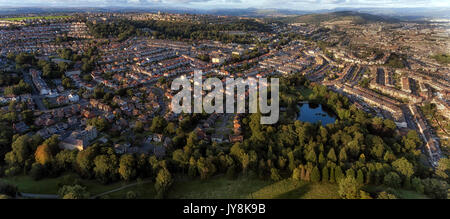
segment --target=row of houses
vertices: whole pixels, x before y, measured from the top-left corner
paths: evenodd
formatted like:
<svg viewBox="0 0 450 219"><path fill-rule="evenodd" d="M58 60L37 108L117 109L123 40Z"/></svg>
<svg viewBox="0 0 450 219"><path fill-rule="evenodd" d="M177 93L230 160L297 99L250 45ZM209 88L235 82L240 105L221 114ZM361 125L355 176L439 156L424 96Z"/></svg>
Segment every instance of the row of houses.
<svg viewBox="0 0 450 219"><path fill-rule="evenodd" d="M401 108L399 107L400 103L399 102L383 96L376 93L367 89L362 88L357 86L351 87L347 85L342 85L341 90L351 95L353 95L371 105L377 106L377 107L387 111L391 113L396 121L404 121L404 117Z"/></svg>
<svg viewBox="0 0 450 219"><path fill-rule="evenodd" d="M416 121L416 123L422 136L425 142L427 151L428 151L429 157L433 166L436 166L441 156L440 157L440 152L439 143L433 136L431 130L428 125L426 121L426 119L423 115L418 105L409 105L409 107Z"/></svg>
<svg viewBox="0 0 450 219"><path fill-rule="evenodd" d="M422 97L414 95L410 93L390 87L378 84L373 81L369 85L369 86L371 89L375 89L387 94L393 97L400 98L404 99L403 98L407 99L413 103L420 103L424 101L424 100Z"/></svg>

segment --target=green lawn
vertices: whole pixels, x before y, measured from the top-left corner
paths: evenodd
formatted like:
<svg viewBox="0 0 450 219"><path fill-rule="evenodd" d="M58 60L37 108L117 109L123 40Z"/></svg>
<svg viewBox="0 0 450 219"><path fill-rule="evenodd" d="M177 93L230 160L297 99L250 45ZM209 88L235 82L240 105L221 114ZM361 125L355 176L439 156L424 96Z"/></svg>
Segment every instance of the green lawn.
<svg viewBox="0 0 450 219"><path fill-rule="evenodd" d="M304 87L302 87L299 89L301 94L304 97L301 99L305 100L309 100L309 96L313 93L312 89Z"/></svg>
<svg viewBox="0 0 450 219"><path fill-rule="evenodd" d="M57 194L58 190L58 184L62 181L63 177L69 175L74 175L76 178L76 174L68 173L56 178L48 178L36 181L29 176L19 176L7 177L0 179L17 186L20 192L26 193L43 194ZM95 180L79 180L83 186L86 186L91 195L94 195L109 191L122 186L126 184L122 182L115 183L104 185Z"/></svg>
<svg viewBox="0 0 450 219"><path fill-rule="evenodd" d="M72 16L37 16L35 17L23 17L7 18L0 18L0 20L15 21L20 21L30 19L43 19L47 20L52 19L59 19L68 18Z"/></svg>
<svg viewBox="0 0 450 219"><path fill-rule="evenodd" d="M168 194L168 198L181 199L296 199L300 198L305 199L332 199L339 198L336 185L322 184L316 184L296 181L289 179L274 183L270 181L255 179L250 179L245 177L241 177L234 180L230 180L222 176L218 177L215 177L206 181L196 180L175 182Z"/></svg>
<svg viewBox="0 0 450 219"><path fill-rule="evenodd" d="M249 197L253 198L262 199L337 199L339 198L337 185L327 184L318 184L301 181L298 181L290 179L286 179L272 184L262 188L259 190L249 195Z"/></svg>
<svg viewBox="0 0 450 219"><path fill-rule="evenodd" d="M156 192L153 183L145 183L147 184L138 185L128 188L112 193L106 195L101 197L102 198L115 199L122 199L126 198L127 193L131 191L132 191L136 194L136 198L139 199L152 199L156 196Z"/></svg>
<svg viewBox="0 0 450 219"><path fill-rule="evenodd" d="M166 198L173 199L339 199L337 184L326 184L297 181L291 179L287 179L277 182L273 182L266 180L255 179L242 176L236 179L229 179L224 176L217 176L204 181L199 179L192 180L182 177L175 181L168 193ZM30 176L17 176L0 179L18 186L20 192L40 194L57 194L58 186L64 176L75 174L69 173L63 176L35 181ZM131 191L135 192L137 198L150 199L154 198L156 193L153 183L145 183L128 188L112 193L106 195L100 198L121 199L126 198L127 193ZM103 185L94 180L80 180L83 185L86 186L91 195L95 195L115 189L127 184L123 182L119 182L106 185ZM396 189L396 195L402 199L429 199L424 195L411 190ZM379 186L366 186L364 190L371 193L378 193L387 189Z"/></svg>
<svg viewBox="0 0 450 219"><path fill-rule="evenodd" d="M59 181L60 183L60 177L56 178L46 179L38 181L34 181L31 177L27 176L13 176L15 177L10 177L2 178L2 180L15 185L17 186L20 192L28 193L45 194L57 194L58 186Z"/></svg>
<svg viewBox="0 0 450 219"><path fill-rule="evenodd" d="M174 183L168 194L168 198L177 199L242 199L247 198L248 194L252 193L270 184L270 182L263 181L244 178L240 178L233 180L228 179L223 176L219 176L203 181L198 179L192 180L186 179L180 180Z"/></svg>
<svg viewBox="0 0 450 219"><path fill-rule="evenodd" d="M395 189L395 196L396 194L399 199L430 199L426 195L418 193L414 191L410 190L399 189ZM371 186L366 186L365 185L364 190L371 193L378 193L382 191L384 191L388 188L381 186L375 186L369 185Z"/></svg>

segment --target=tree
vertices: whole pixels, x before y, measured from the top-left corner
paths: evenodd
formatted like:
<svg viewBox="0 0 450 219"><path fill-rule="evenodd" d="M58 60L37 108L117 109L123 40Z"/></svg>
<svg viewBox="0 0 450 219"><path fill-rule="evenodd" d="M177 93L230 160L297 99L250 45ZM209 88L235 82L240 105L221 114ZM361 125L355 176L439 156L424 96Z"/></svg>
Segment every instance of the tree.
<svg viewBox="0 0 450 219"><path fill-rule="evenodd" d="M336 162L337 160L336 155L334 149L335 148L331 148L328 153L327 155L327 159L331 161Z"/></svg>
<svg viewBox="0 0 450 219"><path fill-rule="evenodd" d="M165 131L167 134L174 135L176 132L176 124L172 122L168 123L168 124L165 129Z"/></svg>
<svg viewBox="0 0 450 219"><path fill-rule="evenodd" d="M281 180L281 176L279 174L277 169L275 168L271 168L271 179L276 182Z"/></svg>
<svg viewBox="0 0 450 219"><path fill-rule="evenodd" d="M344 175L340 166L336 166L338 167L335 167L335 182L339 183L340 181L341 180L345 178L345 175Z"/></svg>
<svg viewBox="0 0 450 219"><path fill-rule="evenodd" d="M300 168L296 168L293 170L292 177L293 179L299 181L297 180L301 180L301 170Z"/></svg>
<svg viewBox="0 0 450 219"><path fill-rule="evenodd" d="M119 169L119 173L122 179L123 179L126 181L128 181L134 179L136 176L136 162L134 156L129 154L124 154L126 155L122 155L120 159Z"/></svg>
<svg viewBox="0 0 450 219"><path fill-rule="evenodd" d="M101 182L105 184L109 182L114 180L116 178L117 170L117 159L115 155L109 155L111 156L105 155L100 155L94 158L94 171L95 175L100 181Z"/></svg>
<svg viewBox="0 0 450 219"><path fill-rule="evenodd" d="M73 88L73 84L71 79L67 77L64 77L62 80L62 84L64 88L69 89Z"/></svg>
<svg viewBox="0 0 450 219"><path fill-rule="evenodd" d="M210 177L216 172L216 168L214 164L212 163L210 159L205 159L204 157L200 157L198 161L197 160L197 165L198 171L202 180L208 179Z"/></svg>
<svg viewBox="0 0 450 219"><path fill-rule="evenodd" d="M356 178L356 176L354 171L351 167L350 169L346 170L346 175L345 173L346 177L351 177Z"/></svg>
<svg viewBox="0 0 450 219"><path fill-rule="evenodd" d="M90 178L92 177L92 170L94 167L94 160L97 154L95 147L88 147L87 149L82 151L78 152L76 159L76 165L82 176Z"/></svg>
<svg viewBox="0 0 450 219"><path fill-rule="evenodd" d="M317 166L316 166L312 169L311 176L311 181L314 182L320 182L321 177L320 176L320 172Z"/></svg>
<svg viewBox="0 0 450 219"><path fill-rule="evenodd" d="M368 193L364 191L360 190L360 199L372 199L372 198L369 193Z"/></svg>
<svg viewBox="0 0 450 219"><path fill-rule="evenodd" d="M387 186L394 188L400 188L401 184L401 180L400 176L396 173L395 172L391 172L385 176L384 179L384 184Z"/></svg>
<svg viewBox="0 0 450 219"><path fill-rule="evenodd" d="M163 198L165 194L172 184L173 183L171 174L170 173L166 168L162 168L158 173L155 182L155 188L157 192L157 197L162 198Z"/></svg>
<svg viewBox="0 0 450 219"><path fill-rule="evenodd" d="M392 163L392 165L396 171L403 175L404 176L409 179L414 173L414 169L413 165L405 158L403 157L399 159L398 159Z"/></svg>
<svg viewBox="0 0 450 219"><path fill-rule="evenodd" d="M60 197L61 197L64 199L88 199L90 196L89 192L87 192L86 187L84 187L80 185L72 185L74 186L68 185L64 185L58 192Z"/></svg>
<svg viewBox="0 0 450 219"><path fill-rule="evenodd" d="M339 157L339 161L342 162L346 162L347 160L347 154L345 150L345 148L343 148L340 150Z"/></svg>
<svg viewBox="0 0 450 219"><path fill-rule="evenodd" d="M335 183L336 181L335 172L335 168L331 167L330 170L329 182L331 183Z"/></svg>
<svg viewBox="0 0 450 219"><path fill-rule="evenodd" d="M101 132L107 130L109 128L110 124L105 118L101 117L96 117L98 118L93 118L87 121L88 125L95 126L97 130Z"/></svg>
<svg viewBox="0 0 450 219"><path fill-rule="evenodd" d="M46 172L45 168L42 164L38 163L33 163L29 175L35 180L39 180L45 177L46 176Z"/></svg>
<svg viewBox="0 0 450 219"><path fill-rule="evenodd" d="M13 165L17 165L22 166L24 165L26 160L29 159L29 156L32 155L32 151L34 151L33 146L35 146L31 144L30 137L27 135L23 135L21 136L20 136L13 142L11 146L12 150L5 155L5 160L8 164Z"/></svg>
<svg viewBox="0 0 450 219"><path fill-rule="evenodd" d="M423 185L421 180L419 179L421 178L414 177L412 180L412 186L415 190L417 192L423 194L424 192L424 185Z"/></svg>
<svg viewBox="0 0 450 219"><path fill-rule="evenodd" d="M426 194L433 198L438 199L447 199L448 191L449 186L445 181L432 178L429 178L422 180L425 190L425 194Z"/></svg>
<svg viewBox="0 0 450 219"><path fill-rule="evenodd" d="M0 194L6 195L10 197L16 197L16 195L18 192L18 188L14 185L1 181L0 182Z"/></svg>
<svg viewBox="0 0 450 219"><path fill-rule="evenodd" d="M377 199L397 199L397 197L393 194L389 193L385 191L381 192L380 192L377 197Z"/></svg>
<svg viewBox="0 0 450 219"><path fill-rule="evenodd" d="M137 198L137 194L133 191L130 191L126 193L126 198L129 199L136 199Z"/></svg>
<svg viewBox="0 0 450 219"><path fill-rule="evenodd" d="M15 61L16 57L17 56L13 53L8 53L7 55L7 59L12 60L10 61Z"/></svg>
<svg viewBox="0 0 450 219"><path fill-rule="evenodd" d="M43 144L38 147L35 153L35 158L36 162L41 163L39 164L44 165L51 162L53 158L52 159L52 154L48 145L47 144Z"/></svg>
<svg viewBox="0 0 450 219"><path fill-rule="evenodd" d="M321 166L324 166L326 162L325 158L322 152L319 154L318 161Z"/></svg>
<svg viewBox="0 0 450 219"><path fill-rule="evenodd" d="M67 170L71 169L76 162L78 150L63 150L56 154L55 159L57 167L63 170Z"/></svg>
<svg viewBox="0 0 450 219"><path fill-rule="evenodd" d="M134 126L133 129L134 132L138 133L142 133L144 130L144 126L143 122L139 121L137 121Z"/></svg>
<svg viewBox="0 0 450 219"><path fill-rule="evenodd" d="M316 154L314 150L310 150L307 155L306 158L306 160L312 163L316 163L316 160L317 158Z"/></svg>
<svg viewBox="0 0 450 219"><path fill-rule="evenodd" d="M435 171L436 175L437 175L443 179L446 180L449 178L450 172L450 159L448 158L441 158L439 161L438 165Z"/></svg>
<svg viewBox="0 0 450 219"><path fill-rule="evenodd" d="M95 87L94 92L94 98L97 99L102 99L105 94L104 88L100 86L96 86L98 87Z"/></svg>
<svg viewBox="0 0 450 219"><path fill-rule="evenodd" d="M364 174L362 170L360 168L357 172L357 176L356 180L359 182L357 183L364 184Z"/></svg>
<svg viewBox="0 0 450 219"><path fill-rule="evenodd" d="M322 172L322 182L326 183L329 182L329 176L328 169L325 165L325 167L323 167Z"/></svg>
<svg viewBox="0 0 450 219"><path fill-rule="evenodd" d="M156 133L162 134L163 131L167 125L167 123L165 119L159 116L155 116L157 117L153 118L151 128L150 126L150 131Z"/></svg>
<svg viewBox="0 0 450 219"><path fill-rule="evenodd" d="M33 124L34 120L34 114L33 116L34 112L31 110L24 110L21 114L22 118L26 124L30 125Z"/></svg>
<svg viewBox="0 0 450 219"><path fill-rule="evenodd" d="M338 192L342 199L359 199L360 197L360 191L362 187L362 184L359 184L357 180L355 178L351 177L347 177L338 182L339 188Z"/></svg>

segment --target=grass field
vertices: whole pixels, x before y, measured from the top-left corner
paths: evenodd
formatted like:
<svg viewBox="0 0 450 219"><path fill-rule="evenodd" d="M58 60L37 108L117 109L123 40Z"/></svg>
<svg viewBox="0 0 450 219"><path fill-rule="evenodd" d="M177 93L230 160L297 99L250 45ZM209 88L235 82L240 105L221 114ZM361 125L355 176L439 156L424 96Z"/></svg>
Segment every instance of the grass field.
<svg viewBox="0 0 450 219"><path fill-rule="evenodd" d="M20 192L26 193L41 194L58 194L58 184L62 181L64 176L70 175L74 175L76 178L76 174L68 173L56 178L48 178L36 181L29 176L21 176L7 177L0 179L17 186ZM79 180L83 186L86 186L91 195L99 194L120 187L125 184L122 182L114 183L106 185L101 184L94 180Z"/></svg>
<svg viewBox="0 0 450 219"><path fill-rule="evenodd" d="M175 181L168 193L166 198L173 199L339 199L337 184L323 184L298 181L287 179L275 183L270 181L244 177L240 177L236 179L229 179L224 176L217 176L204 181L198 179L192 180L182 177ZM18 186L20 192L39 194L57 194L58 184L62 181L64 176L71 175L71 173L56 178L52 178L35 181L30 176L20 176L1 178L5 181ZM112 193L103 196L100 198L117 199L125 199L128 192L133 191L138 199L154 199L156 194L153 183L146 183L134 186ZM120 187L128 183L121 182L103 185L94 180L79 180L85 186L91 195L100 194ZM395 193L400 199L427 199L427 196L409 190L397 189ZM364 190L371 193L378 193L387 189L379 186L365 186Z"/></svg>
<svg viewBox="0 0 450 219"><path fill-rule="evenodd" d="M168 198L179 199L217 199L221 198L226 199L241 199L248 198L248 195L259 190L264 187L270 185L270 182L260 180L256 180L244 178L240 178L233 180L228 179L222 176L214 177L214 178L203 181L198 179L192 180L181 180L174 183L171 189L168 194Z"/></svg>
<svg viewBox="0 0 450 219"><path fill-rule="evenodd" d="M314 92L311 90L313 89L302 87L299 89L301 94L303 98L303 100L309 100L310 95Z"/></svg>
<svg viewBox="0 0 450 219"><path fill-rule="evenodd" d="M274 183L274 182L257 179L251 179L243 177L233 180L220 176L206 181L194 180L184 182L182 181L174 183L174 184L168 194L168 198L181 199L300 199L332 199L339 198L336 185L322 184L316 184L305 182L294 181L289 179Z"/></svg>
<svg viewBox="0 0 450 219"><path fill-rule="evenodd" d="M156 196L156 192L153 183L145 183L147 184L138 185L128 188L112 193L106 195L101 197L102 198L115 199L122 199L126 198L128 192L132 191L136 194L136 198L139 199L152 199Z"/></svg>
<svg viewBox="0 0 450 219"><path fill-rule="evenodd" d="M397 189L393 191L395 191L395 194L398 198L403 199L430 199L426 195L418 193L414 191L401 189ZM368 192L374 193L374 192L378 193L382 191L384 191L388 188L381 186L365 186L363 189Z"/></svg>
<svg viewBox="0 0 450 219"><path fill-rule="evenodd" d="M23 17L7 18L0 18L0 20L15 21L19 21L31 19L43 19L47 20L54 19L59 19L68 18L71 16L38 16L34 17Z"/></svg>
<svg viewBox="0 0 450 219"><path fill-rule="evenodd" d="M339 198L337 185L327 184L317 184L289 179L287 179L269 185L262 188L255 192L250 194L248 198L265 199L337 199Z"/></svg>

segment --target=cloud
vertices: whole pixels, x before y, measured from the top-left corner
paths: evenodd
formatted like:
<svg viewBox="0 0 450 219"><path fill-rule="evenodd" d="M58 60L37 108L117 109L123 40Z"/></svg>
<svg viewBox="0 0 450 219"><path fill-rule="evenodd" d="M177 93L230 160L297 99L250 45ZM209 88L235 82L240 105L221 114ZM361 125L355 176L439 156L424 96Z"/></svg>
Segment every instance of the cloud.
<svg viewBox="0 0 450 219"><path fill-rule="evenodd" d="M361 0L0 0L0 6L11 6L15 7L20 6L22 7L33 6L97 6L101 7L108 6L153 6L157 5L168 6L181 6L199 8L232 7L235 8L246 8L250 7L263 8L278 8L301 9L299 10L310 9L332 8L341 7L450 7L450 1L446 0Z"/></svg>

